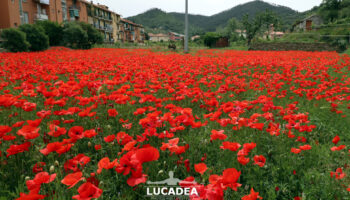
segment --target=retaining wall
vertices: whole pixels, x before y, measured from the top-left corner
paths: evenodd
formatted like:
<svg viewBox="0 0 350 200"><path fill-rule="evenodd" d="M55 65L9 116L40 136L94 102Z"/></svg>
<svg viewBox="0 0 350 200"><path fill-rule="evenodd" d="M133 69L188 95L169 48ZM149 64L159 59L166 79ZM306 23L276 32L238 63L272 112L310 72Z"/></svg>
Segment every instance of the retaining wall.
<svg viewBox="0 0 350 200"><path fill-rule="evenodd" d="M339 48L328 45L330 44L322 43L255 43L250 46L249 50L266 51L333 51L342 52Z"/></svg>

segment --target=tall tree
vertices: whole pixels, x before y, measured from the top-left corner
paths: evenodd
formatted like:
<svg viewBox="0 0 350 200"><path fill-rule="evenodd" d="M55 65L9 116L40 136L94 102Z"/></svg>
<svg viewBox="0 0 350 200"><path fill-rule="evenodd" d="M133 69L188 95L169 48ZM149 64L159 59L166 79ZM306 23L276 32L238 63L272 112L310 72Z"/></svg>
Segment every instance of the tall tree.
<svg viewBox="0 0 350 200"><path fill-rule="evenodd" d="M342 0L323 0L322 4L321 5L320 13L327 22L331 22L335 21L338 17L339 15L339 11L341 7Z"/></svg>
<svg viewBox="0 0 350 200"><path fill-rule="evenodd" d="M240 26L238 20L235 18L231 18L228 22L226 27L225 28L225 32L228 37L229 37L230 41L236 41L238 38L238 33L235 31L240 28L238 27Z"/></svg>
<svg viewBox="0 0 350 200"><path fill-rule="evenodd" d="M261 21L259 19L255 18L251 20L249 19L249 15L247 14L243 17L242 22L242 24L246 32L246 36L248 45L250 45L253 39L258 32L261 26Z"/></svg>
<svg viewBox="0 0 350 200"><path fill-rule="evenodd" d="M254 19L249 19L249 16L247 15L244 16L242 20L242 24L245 30L246 30L247 40L248 45L252 44L251 43L251 42L258 33L264 30L263 28L269 28L271 24L275 26L276 25L277 25L279 20L278 19L272 12L266 10L266 11L257 15L256 15Z"/></svg>

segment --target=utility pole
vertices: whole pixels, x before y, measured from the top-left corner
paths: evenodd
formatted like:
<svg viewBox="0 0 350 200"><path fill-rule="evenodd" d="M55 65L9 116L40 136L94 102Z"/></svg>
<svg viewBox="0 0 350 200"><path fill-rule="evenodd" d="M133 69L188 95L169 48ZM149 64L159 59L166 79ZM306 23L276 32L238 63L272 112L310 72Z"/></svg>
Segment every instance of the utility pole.
<svg viewBox="0 0 350 200"><path fill-rule="evenodd" d="M185 0L185 5L186 3L185 8L185 31L184 46L184 52L187 53L188 53L189 49L188 48L188 38L189 40L188 30L189 26L188 28L188 0Z"/></svg>

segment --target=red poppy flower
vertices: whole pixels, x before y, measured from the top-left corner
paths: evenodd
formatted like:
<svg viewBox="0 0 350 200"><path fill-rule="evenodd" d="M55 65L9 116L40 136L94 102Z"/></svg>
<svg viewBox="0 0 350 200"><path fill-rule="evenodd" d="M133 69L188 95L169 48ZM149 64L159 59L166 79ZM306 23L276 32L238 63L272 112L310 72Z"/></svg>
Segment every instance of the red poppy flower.
<svg viewBox="0 0 350 200"><path fill-rule="evenodd" d="M299 148L304 151L309 150L311 150L312 147L309 145L302 145L304 146L300 146Z"/></svg>
<svg viewBox="0 0 350 200"><path fill-rule="evenodd" d="M79 195L77 195L73 196L73 199L82 200L89 200L93 198L99 198L101 195L103 191L99 188L95 186L95 185L89 182L87 182L83 184L78 188L78 191Z"/></svg>
<svg viewBox="0 0 350 200"><path fill-rule="evenodd" d="M37 163L34 165L32 171L34 171L32 172L36 174L43 171L43 166L47 165L46 164L45 162L41 162Z"/></svg>
<svg viewBox="0 0 350 200"><path fill-rule="evenodd" d="M222 178L221 182L228 187L236 191L238 190L236 189L242 185L238 183L237 182L241 174L241 172L236 170L235 168L228 168L223 171Z"/></svg>
<svg viewBox="0 0 350 200"><path fill-rule="evenodd" d="M89 138L95 137L97 135L97 131L96 133L95 129L90 129L92 130L87 130L83 132L84 137Z"/></svg>
<svg viewBox="0 0 350 200"><path fill-rule="evenodd" d="M16 123L11 126L13 127L20 127L26 122L22 121L18 121L20 122L16 122Z"/></svg>
<svg viewBox="0 0 350 200"><path fill-rule="evenodd" d="M84 132L84 128L80 126L74 126L71 128L70 129L68 133L69 137L70 137L75 140L78 140L83 138L84 137L83 130Z"/></svg>
<svg viewBox="0 0 350 200"><path fill-rule="evenodd" d="M99 175L102 171L102 169L111 169L117 165L118 163L117 164L117 159L116 159L112 162L109 161L111 160L107 157L106 157L102 159L101 159L98 164L98 168L97 172Z"/></svg>
<svg viewBox="0 0 350 200"><path fill-rule="evenodd" d="M0 126L0 138L2 138L5 134L9 133L12 129L11 127L7 126Z"/></svg>
<svg viewBox="0 0 350 200"><path fill-rule="evenodd" d="M52 136L53 137L59 137L66 134L67 130L65 128L61 127L58 126L54 124L50 124L49 126L50 132L49 130L48 135Z"/></svg>
<svg viewBox="0 0 350 200"><path fill-rule="evenodd" d="M211 141L216 140L225 140L227 137L227 135L223 134L224 132L224 130L216 131L218 130L212 130L211 133L212 133L210 137L211 137Z"/></svg>
<svg viewBox="0 0 350 200"><path fill-rule="evenodd" d="M345 145L341 145L339 146L335 146L331 148L331 151L340 151L346 148L346 146Z"/></svg>
<svg viewBox="0 0 350 200"><path fill-rule="evenodd" d="M250 159L243 156L238 156L237 159L240 164L245 165L248 163L249 163Z"/></svg>
<svg viewBox="0 0 350 200"><path fill-rule="evenodd" d="M82 172L75 172L77 173L72 173L67 175L64 179L62 179L61 183L66 185L70 187L67 188L69 189L73 187L80 181L84 179L82 176Z"/></svg>
<svg viewBox="0 0 350 200"><path fill-rule="evenodd" d="M330 175L332 178L335 177L335 179L342 179L347 175L343 172L342 168L337 168L335 172L331 172Z"/></svg>
<svg viewBox="0 0 350 200"><path fill-rule="evenodd" d="M21 136L25 136L23 137L28 140L33 139L34 139L40 136L39 133L40 128L34 127L29 125L25 125L27 126L23 126L20 130L18 130L17 134Z"/></svg>
<svg viewBox="0 0 350 200"><path fill-rule="evenodd" d="M255 129L262 130L263 130L264 124L265 123L254 123L256 124L252 124L250 127Z"/></svg>
<svg viewBox="0 0 350 200"><path fill-rule="evenodd" d="M124 132L119 132L116 137L118 144L123 145L127 144L128 143L134 139L129 135Z"/></svg>
<svg viewBox="0 0 350 200"><path fill-rule="evenodd" d="M340 137L338 135L334 137L332 141L332 144L333 142L336 146L337 144L340 140Z"/></svg>
<svg viewBox="0 0 350 200"><path fill-rule="evenodd" d="M198 163L200 164L195 164L194 167L196 172L201 174L202 176L204 173L207 169L207 165L204 163Z"/></svg>
<svg viewBox="0 0 350 200"><path fill-rule="evenodd" d="M104 137L104 141L108 143L110 143L114 141L116 137L115 135L111 135Z"/></svg>
<svg viewBox="0 0 350 200"><path fill-rule="evenodd" d="M44 195L42 195L34 193L24 194L26 193L20 193L20 197L15 200L32 200L45 199L46 196Z"/></svg>
<svg viewBox="0 0 350 200"><path fill-rule="evenodd" d="M114 117L118 115L118 113L116 109L109 109L108 111L108 115L112 117Z"/></svg>
<svg viewBox="0 0 350 200"><path fill-rule="evenodd" d="M236 151L242 146L238 143L237 143L225 141L226 142L221 143L224 145L219 148L223 149L227 149L232 151Z"/></svg>
<svg viewBox="0 0 350 200"><path fill-rule="evenodd" d="M301 151L301 149L295 148L291 148L291 152L297 154L299 154Z"/></svg>
<svg viewBox="0 0 350 200"><path fill-rule="evenodd" d="M147 147L139 149L135 152L135 159L137 159L141 164L145 162L149 162L151 161L158 160L159 156L159 152L156 148L152 147Z"/></svg>
<svg viewBox="0 0 350 200"><path fill-rule="evenodd" d="M251 188L250 194L243 197L242 196L242 200L253 200L262 199L264 198L260 197L258 192L255 192L253 188Z"/></svg>
<svg viewBox="0 0 350 200"><path fill-rule="evenodd" d="M101 145L95 145L94 147L96 151L97 151L101 149Z"/></svg>
<svg viewBox="0 0 350 200"><path fill-rule="evenodd" d="M254 164L259 166L262 167L265 165L266 159L263 155L258 155L254 156L254 161L255 163Z"/></svg>
<svg viewBox="0 0 350 200"><path fill-rule="evenodd" d="M45 183L49 183L53 181L56 177L56 174L49 175L49 173L45 172L41 172L37 174L36 174L33 180L30 180L26 181L26 183L28 190L33 191L39 192L41 184Z"/></svg>
<svg viewBox="0 0 350 200"><path fill-rule="evenodd" d="M24 143L20 145L10 145L10 146L7 150L7 154L8 152L7 157L8 157L12 155L14 155L25 151L29 151L29 146L30 148L31 144L30 142L25 142L27 143Z"/></svg>

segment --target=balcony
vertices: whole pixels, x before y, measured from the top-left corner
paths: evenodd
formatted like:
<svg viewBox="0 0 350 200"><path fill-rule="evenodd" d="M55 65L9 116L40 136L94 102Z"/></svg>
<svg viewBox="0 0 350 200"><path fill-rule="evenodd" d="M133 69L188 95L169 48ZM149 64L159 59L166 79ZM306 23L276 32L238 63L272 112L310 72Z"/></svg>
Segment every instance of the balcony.
<svg viewBox="0 0 350 200"><path fill-rule="evenodd" d="M109 26L110 25L105 26L101 26L97 24L94 24L93 27L99 30L102 30L103 31L112 33L113 31L113 27Z"/></svg>
<svg viewBox="0 0 350 200"><path fill-rule="evenodd" d="M69 7L69 13L71 18L78 17L80 17L80 12L79 14L80 10L80 9L76 7Z"/></svg>
<svg viewBox="0 0 350 200"><path fill-rule="evenodd" d="M42 4L49 5L49 0L33 0L36 2Z"/></svg>
<svg viewBox="0 0 350 200"><path fill-rule="evenodd" d="M93 17L100 19L101 20L108 21L112 22L112 18L107 16L105 16L101 14L100 15L96 15Z"/></svg>
<svg viewBox="0 0 350 200"><path fill-rule="evenodd" d="M106 30L104 31L109 32L113 32L113 27L109 26L107 26L103 28Z"/></svg>
<svg viewBox="0 0 350 200"><path fill-rule="evenodd" d="M35 15L37 21L38 20L48 20L49 19L48 16L49 15L38 13Z"/></svg>

